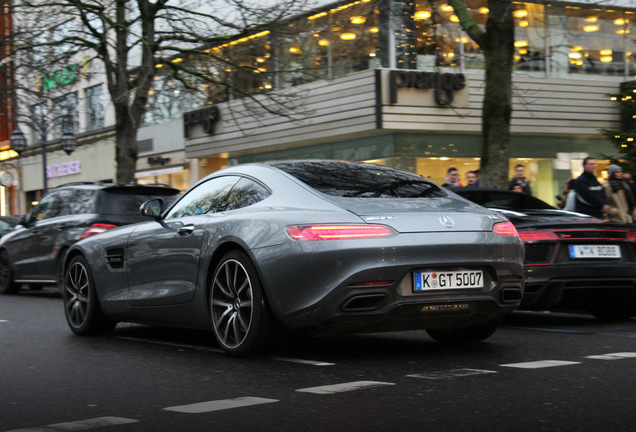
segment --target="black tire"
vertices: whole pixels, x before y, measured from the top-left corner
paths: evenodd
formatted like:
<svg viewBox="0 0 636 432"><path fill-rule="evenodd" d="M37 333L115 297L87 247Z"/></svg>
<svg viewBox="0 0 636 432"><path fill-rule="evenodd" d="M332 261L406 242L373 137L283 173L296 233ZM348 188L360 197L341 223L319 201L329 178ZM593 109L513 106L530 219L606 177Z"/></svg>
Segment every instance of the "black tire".
<svg viewBox="0 0 636 432"><path fill-rule="evenodd" d="M92 274L87 261L83 256L74 256L70 262L64 276L64 287L63 300L66 319L71 330L77 335L84 336L106 333L110 331L116 326L116 322L109 319L104 315L100 307L93 280Z"/></svg>
<svg viewBox="0 0 636 432"><path fill-rule="evenodd" d="M210 287L210 310L213 333L221 349L229 355L237 357L247 357L255 354L260 350L273 338L274 328L274 322L270 311L265 300L261 284L254 266L247 256L243 253L238 251L230 251L221 259L215 269Z"/></svg>
<svg viewBox="0 0 636 432"><path fill-rule="evenodd" d="M13 273L10 262L8 254L6 250L0 251L0 294L14 294L19 291L20 287L13 279Z"/></svg>
<svg viewBox="0 0 636 432"><path fill-rule="evenodd" d="M628 303L626 304L621 304L601 306L591 307L587 311L599 320L607 322L615 322L624 321L635 315L636 315L636 305Z"/></svg>
<svg viewBox="0 0 636 432"><path fill-rule="evenodd" d="M494 334L499 326L501 319L497 319L471 326L465 327L445 329L428 329L427 332L432 338L441 343L462 343L477 342L485 340Z"/></svg>

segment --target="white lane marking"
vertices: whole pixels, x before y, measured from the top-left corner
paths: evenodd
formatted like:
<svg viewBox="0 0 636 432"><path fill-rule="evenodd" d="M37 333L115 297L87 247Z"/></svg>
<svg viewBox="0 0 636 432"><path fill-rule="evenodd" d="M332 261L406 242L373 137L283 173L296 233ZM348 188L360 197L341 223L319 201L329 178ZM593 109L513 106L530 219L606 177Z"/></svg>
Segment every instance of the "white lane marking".
<svg viewBox="0 0 636 432"><path fill-rule="evenodd" d="M339 384L322 386L299 389L295 390L298 392L303 392L317 394L333 394L343 392L352 391L364 388L368 388L391 385L395 385L395 383L380 382L372 381L358 381L352 382Z"/></svg>
<svg viewBox="0 0 636 432"><path fill-rule="evenodd" d="M181 344L169 342L140 338L130 337L117 336L116 339L126 340L140 342L150 343L159 345L170 346L178 348L183 348L204 351L223 353L223 350L216 348L212 348L201 346L186 344Z"/></svg>
<svg viewBox="0 0 636 432"><path fill-rule="evenodd" d="M0 319L0 323L4 323L8 322L8 320L4 320Z"/></svg>
<svg viewBox="0 0 636 432"><path fill-rule="evenodd" d="M586 356L585 358L593 359L606 360L614 360L630 358L636 358L636 353L634 352L621 352L619 353L612 353L601 355L596 355Z"/></svg>
<svg viewBox="0 0 636 432"><path fill-rule="evenodd" d="M526 362L506 364L502 364L499 366L505 367L509 367L525 369L535 369L551 367L564 366L569 365L580 364L580 362L563 361L555 360L541 360L543 361Z"/></svg>
<svg viewBox="0 0 636 432"><path fill-rule="evenodd" d="M187 405L176 406L164 408L164 410L192 414L203 413L249 406L270 403L279 402L278 400L253 397L238 397L240 398L204 402Z"/></svg>
<svg viewBox="0 0 636 432"><path fill-rule="evenodd" d="M275 357L269 357L269 359L279 361L289 362L296 363L312 365L317 366L331 366L335 365L335 363L323 362L310 360L300 359L289 358Z"/></svg>
<svg viewBox="0 0 636 432"><path fill-rule="evenodd" d="M494 371L475 369L469 369L465 368L463 369L458 369L452 370L418 374L406 375L408 377L437 380L437 379L441 379L457 377L470 376L486 374L494 374L498 372Z"/></svg>
<svg viewBox="0 0 636 432"><path fill-rule="evenodd" d="M5 432L43 432L66 431L82 431L104 427L135 423L139 420L117 417L107 416L105 417L101 417L70 422L52 424L33 428L19 429Z"/></svg>

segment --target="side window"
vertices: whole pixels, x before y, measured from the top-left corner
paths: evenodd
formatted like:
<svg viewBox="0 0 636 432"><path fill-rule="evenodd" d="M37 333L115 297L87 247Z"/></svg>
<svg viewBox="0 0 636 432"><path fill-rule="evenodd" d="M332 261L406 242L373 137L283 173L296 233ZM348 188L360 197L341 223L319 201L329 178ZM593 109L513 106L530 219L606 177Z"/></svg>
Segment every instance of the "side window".
<svg viewBox="0 0 636 432"><path fill-rule="evenodd" d="M57 216L62 216L72 214L71 205L74 201L74 189L61 189L57 195L56 205L57 207Z"/></svg>
<svg viewBox="0 0 636 432"><path fill-rule="evenodd" d="M224 211L233 210L249 206L259 202L266 198L271 194L269 190L260 184L252 180L243 177L232 189L227 197L225 204L222 209Z"/></svg>
<svg viewBox="0 0 636 432"><path fill-rule="evenodd" d="M42 199L34 210L33 215L34 220L38 221L58 216L60 212L60 208L61 202L58 198L58 192L52 192L44 197Z"/></svg>
<svg viewBox="0 0 636 432"><path fill-rule="evenodd" d="M214 178L199 185L181 198L171 210L166 217L167 219L218 212L226 197L232 188L241 178L237 176L225 176Z"/></svg>

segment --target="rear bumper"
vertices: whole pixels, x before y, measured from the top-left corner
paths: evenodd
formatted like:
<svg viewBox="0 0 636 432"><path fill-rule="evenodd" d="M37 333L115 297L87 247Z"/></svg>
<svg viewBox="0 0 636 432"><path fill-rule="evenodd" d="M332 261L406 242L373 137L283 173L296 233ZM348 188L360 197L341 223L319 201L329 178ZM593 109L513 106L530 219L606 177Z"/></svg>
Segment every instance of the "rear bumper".
<svg viewBox="0 0 636 432"><path fill-rule="evenodd" d="M524 296L520 309L535 310L565 307L585 309L586 299L600 292L607 292L615 290L636 290L636 266L632 263L603 263L567 264L544 266L525 266L526 279Z"/></svg>

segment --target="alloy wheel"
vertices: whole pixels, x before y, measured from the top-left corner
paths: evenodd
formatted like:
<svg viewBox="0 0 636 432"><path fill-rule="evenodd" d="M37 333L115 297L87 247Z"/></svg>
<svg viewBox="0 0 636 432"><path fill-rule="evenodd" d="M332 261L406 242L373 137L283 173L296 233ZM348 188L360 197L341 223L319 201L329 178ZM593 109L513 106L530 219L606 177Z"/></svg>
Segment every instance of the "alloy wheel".
<svg viewBox="0 0 636 432"><path fill-rule="evenodd" d="M211 293L211 308L214 330L220 343L230 349L236 348L242 345L249 333L252 325L254 307L252 282L246 269L241 262L235 259L228 259L219 266L214 277Z"/></svg>
<svg viewBox="0 0 636 432"><path fill-rule="evenodd" d="M72 326L77 328L82 326L85 322L88 314L90 298L90 282L87 270L82 262L77 261L72 263L67 273L65 287L64 298L67 317L69 322Z"/></svg>

